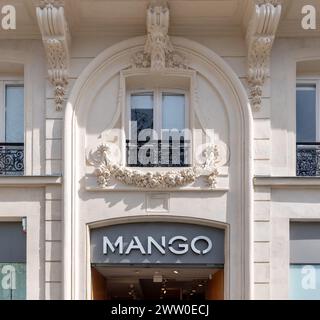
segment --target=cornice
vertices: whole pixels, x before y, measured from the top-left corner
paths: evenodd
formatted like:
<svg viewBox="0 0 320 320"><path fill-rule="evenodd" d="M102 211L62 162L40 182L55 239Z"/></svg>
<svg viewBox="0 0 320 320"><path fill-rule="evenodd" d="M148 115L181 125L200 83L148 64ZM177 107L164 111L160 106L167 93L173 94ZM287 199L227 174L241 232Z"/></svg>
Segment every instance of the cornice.
<svg viewBox="0 0 320 320"><path fill-rule="evenodd" d="M26 187L24 186L33 187L38 187L52 185L61 185L62 183L62 177L60 176L0 176L0 187Z"/></svg>
<svg viewBox="0 0 320 320"><path fill-rule="evenodd" d="M255 186L276 187L305 187L320 188L320 177L294 177L296 176L288 177L282 177L262 176L256 176L254 179L254 184Z"/></svg>

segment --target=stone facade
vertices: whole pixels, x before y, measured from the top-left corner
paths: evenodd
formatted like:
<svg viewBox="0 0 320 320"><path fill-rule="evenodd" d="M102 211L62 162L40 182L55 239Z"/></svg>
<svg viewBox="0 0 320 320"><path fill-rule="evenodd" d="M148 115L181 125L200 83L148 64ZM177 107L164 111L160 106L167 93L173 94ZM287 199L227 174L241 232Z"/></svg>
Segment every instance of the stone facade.
<svg viewBox="0 0 320 320"><path fill-rule="evenodd" d="M169 7L149 5L149 1L121 1L122 5L109 1L97 4L102 12L108 12L113 5L120 19L108 17L107 22L84 0L82 6L74 0L38 2L14 0L30 23L24 30L0 31L0 77L10 73L5 64L24 66L23 71L13 75L23 80L25 91L25 176L0 176L0 220L27 218L28 270L38 270L27 274L27 299L90 299L87 247L89 230L96 225L137 221L184 221L221 227L226 230L225 299L287 299L289 278L289 224L291 220L319 220L319 179L296 176L296 142L295 91L298 61L320 60L320 35L318 31L300 31L300 0L276 1L206 1L196 10L196 1L169 1ZM121 162L90 163L89 156L101 145L115 144L122 148L125 143L127 90L143 86L142 78L177 84L189 92L192 117L191 128L201 130L212 129L214 133L203 162L189 169L145 169L134 173ZM161 26L154 24L152 15L160 13ZM48 33L47 25L56 20L57 29ZM263 31L259 27L265 18L270 24ZM224 11L229 25L219 24ZM270 9L268 18L260 14L266 7ZM320 67L311 75L320 79ZM214 145L221 160L214 158ZM130 15L135 24L128 26ZM215 7L218 16L210 15ZM208 11L207 20L200 17ZM76 21L81 13L84 21ZM98 181L94 167L98 167ZM35 17L28 16L31 9Z"/></svg>

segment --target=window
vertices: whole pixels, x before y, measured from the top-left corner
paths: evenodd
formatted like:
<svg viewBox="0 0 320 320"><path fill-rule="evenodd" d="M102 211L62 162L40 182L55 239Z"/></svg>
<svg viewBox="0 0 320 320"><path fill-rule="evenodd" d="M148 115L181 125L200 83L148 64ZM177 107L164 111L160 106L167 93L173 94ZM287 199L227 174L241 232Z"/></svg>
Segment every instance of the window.
<svg viewBox="0 0 320 320"><path fill-rule="evenodd" d="M169 167L177 167L188 166L189 144L188 133L186 129L188 128L188 101L186 92L182 91L162 90L158 90L146 91L136 91L129 93L128 99L129 121L129 129L127 133L127 166L148 167L158 166Z"/></svg>
<svg viewBox="0 0 320 320"><path fill-rule="evenodd" d="M23 174L24 168L24 86L18 81L0 81L0 99L1 97L0 111L0 175L19 175Z"/></svg>
<svg viewBox="0 0 320 320"><path fill-rule="evenodd" d="M0 300L22 300L26 299L26 234L23 230L22 222L1 222L0 225Z"/></svg>
<svg viewBox="0 0 320 320"><path fill-rule="evenodd" d="M24 89L22 85L17 85L7 84L5 87L5 141L9 143L24 143Z"/></svg>
<svg viewBox="0 0 320 320"><path fill-rule="evenodd" d="M297 121L296 123L297 127L297 143L307 143L319 141L320 128L318 127L319 121L317 121L319 114L317 106L317 85L314 83L306 84L298 84L297 87L296 97L297 105L296 117Z"/></svg>
<svg viewBox="0 0 320 320"><path fill-rule="evenodd" d="M296 132L297 154L297 176L320 176L320 109L319 105L320 81L316 80L298 80L296 91Z"/></svg>
<svg viewBox="0 0 320 320"><path fill-rule="evenodd" d="M320 248L320 222L290 222L290 229L290 286L289 295L290 299L300 300L309 299L320 299L320 254L319 256Z"/></svg>

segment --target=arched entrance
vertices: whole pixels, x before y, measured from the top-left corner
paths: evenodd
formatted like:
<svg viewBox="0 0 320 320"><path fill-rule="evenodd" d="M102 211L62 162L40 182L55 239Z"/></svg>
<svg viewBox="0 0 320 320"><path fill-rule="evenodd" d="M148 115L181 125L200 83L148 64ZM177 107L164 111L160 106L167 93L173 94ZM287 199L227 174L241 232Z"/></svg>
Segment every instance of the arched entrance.
<svg viewBox="0 0 320 320"><path fill-rule="evenodd" d="M112 224L101 226L90 226L90 254L92 299L121 300L125 299L146 300L152 299L175 300L224 299L225 242L228 237L228 230L226 225L213 226L211 221L192 221L176 222L172 219L165 219L161 217L158 222L155 218L116 224L114 220Z"/></svg>
<svg viewBox="0 0 320 320"><path fill-rule="evenodd" d="M101 118L101 112L107 111L111 113L108 125L113 126L121 122L119 104L110 102L104 105L102 101L112 101L112 94L103 96L104 92L112 92L112 83L118 83L122 71L130 67L132 54L142 49L145 42L145 37L138 37L117 44L104 51L89 64L75 84L69 99L65 115L64 149L65 153L64 208L64 298L69 299L88 298L88 276L90 263L90 237L88 226L94 223L102 223L114 219L123 219L148 217L152 219L160 216L145 208L145 198L149 198L150 189L142 193L133 189L129 191L124 188L115 190L100 190L88 187L86 162L88 145L96 138L90 139L97 133L87 127L91 120ZM227 141L230 154L230 160L223 175L228 178L228 187L212 190L171 190L169 195L172 199L172 207L166 211L164 215L173 217L178 221L195 218L213 222L218 221L230 226L230 232L225 244L228 263L225 273L226 298L238 299L251 297L252 283L252 230L251 226L252 202L252 117L247 95L240 81L230 67L218 56L207 48L195 42L186 39L173 37L172 42L176 50L183 55L199 81L198 93L200 98L207 92L214 92L220 108L217 113L224 114L225 125L221 130L227 130ZM194 199L191 207L184 205L190 198ZM212 125L209 115L204 125ZM207 112L216 105L208 105ZM124 126L119 125L120 133Z"/></svg>

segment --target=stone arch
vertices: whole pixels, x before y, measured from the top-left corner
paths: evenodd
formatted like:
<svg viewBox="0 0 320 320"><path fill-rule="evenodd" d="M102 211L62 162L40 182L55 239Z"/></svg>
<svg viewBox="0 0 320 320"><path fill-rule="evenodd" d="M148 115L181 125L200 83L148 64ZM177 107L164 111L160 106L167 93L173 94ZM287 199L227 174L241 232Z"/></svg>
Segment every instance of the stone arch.
<svg viewBox="0 0 320 320"><path fill-rule="evenodd" d="M236 177L234 186L239 196L238 212L233 213L239 217L239 227L232 226L233 230L238 229L241 244L239 248L241 275L241 286L237 298L251 298L253 282L252 261L252 201L253 196L252 173L252 152L253 130L251 110L246 91L234 72L223 59L209 49L193 41L178 37L171 37L172 43L176 49L189 57L192 68L206 75L207 79L213 82L226 98L232 107L228 107L229 117L234 124L233 141L239 162L233 169ZM108 72L118 72L128 66L125 57L134 52L142 49L145 42L145 37L138 37L118 43L107 49L97 56L85 69L74 85L67 104L65 114L64 139L64 202L64 289L64 299L79 299L78 259L79 249L77 244L78 238L77 220L78 180L79 168L76 163L85 159L78 152L83 146L80 138L81 128L90 96L90 86L98 85L98 81L109 66ZM236 276L231 276L230 281L235 280ZM214 73L215 77L210 72Z"/></svg>

